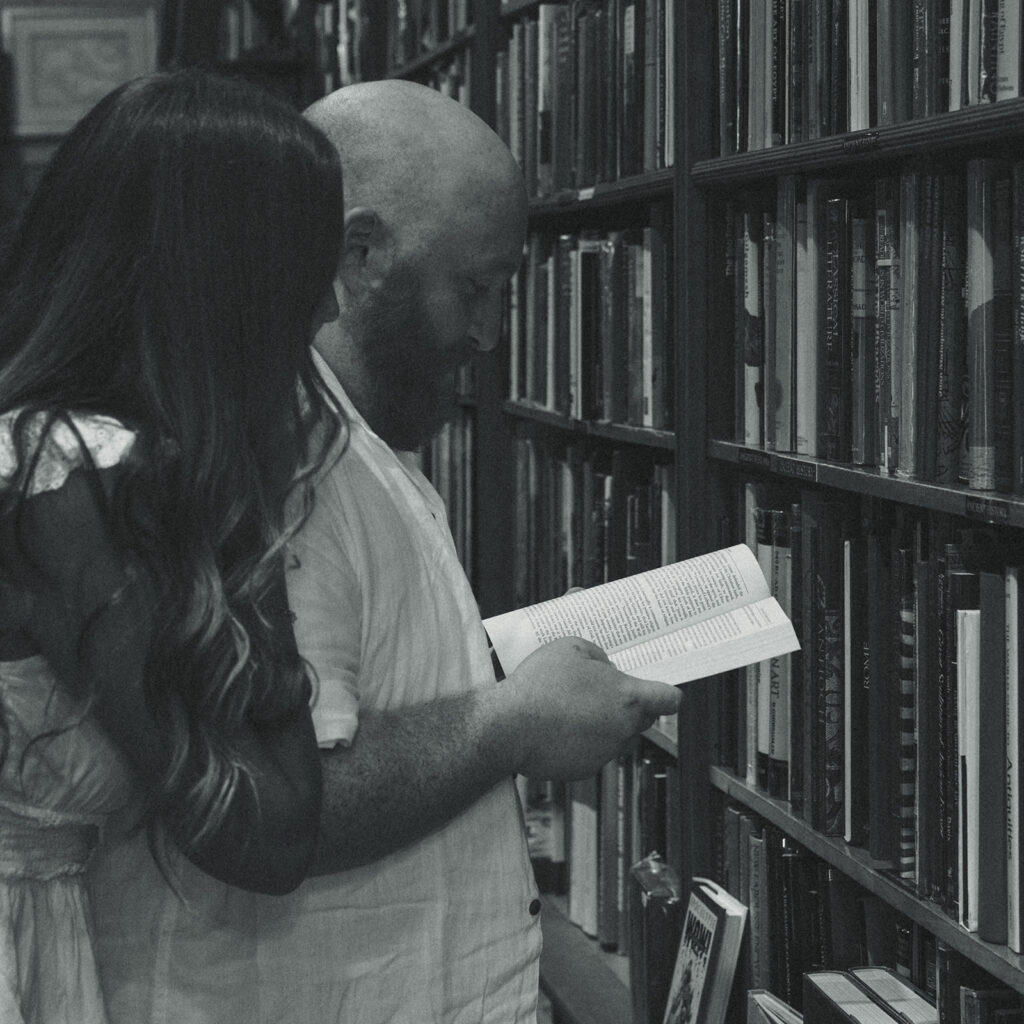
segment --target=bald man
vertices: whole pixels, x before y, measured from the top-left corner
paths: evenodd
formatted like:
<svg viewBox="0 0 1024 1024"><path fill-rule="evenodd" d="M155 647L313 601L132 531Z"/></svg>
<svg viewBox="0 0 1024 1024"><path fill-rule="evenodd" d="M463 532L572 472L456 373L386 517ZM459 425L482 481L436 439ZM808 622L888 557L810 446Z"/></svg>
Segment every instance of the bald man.
<svg viewBox="0 0 1024 1024"><path fill-rule="evenodd" d="M347 447L317 483L315 508L294 545L288 584L299 648L315 672L314 719L325 771L320 848L309 879L288 897L269 898L226 887L181 861L175 871L180 900L157 871L139 836L107 843L92 874L101 972L113 1024L533 1024L541 942L538 903L513 779L516 773L564 779L591 776L637 732L678 706L675 689L621 675L597 648L580 640L555 641L496 684L479 613L452 544L442 504L409 455L437 430L453 407L457 366L497 343L502 285L518 267L525 235L526 201L519 170L506 147L473 113L430 89L400 81L349 86L316 103L306 114L339 146L345 177L346 210L342 259L314 334L317 365L348 421Z"/></svg>

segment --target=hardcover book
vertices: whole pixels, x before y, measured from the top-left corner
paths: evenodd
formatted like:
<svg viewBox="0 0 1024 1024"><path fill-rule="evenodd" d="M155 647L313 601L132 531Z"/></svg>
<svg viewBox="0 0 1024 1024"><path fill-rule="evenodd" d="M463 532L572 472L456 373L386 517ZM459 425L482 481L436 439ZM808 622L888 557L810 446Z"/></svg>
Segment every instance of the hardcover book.
<svg viewBox="0 0 1024 1024"><path fill-rule="evenodd" d="M882 1007L847 972L827 970L805 973L803 983L803 1011L807 1020L820 1024L886 1024L898 1022L899 1018Z"/></svg>
<svg viewBox="0 0 1024 1024"><path fill-rule="evenodd" d="M851 969L850 974L872 999L903 1024L939 1024L938 1009L921 992L890 968L880 967L859 967Z"/></svg>
<svg viewBox="0 0 1024 1024"><path fill-rule="evenodd" d="M701 878L694 878L688 901L663 1024L724 1024L747 915L747 907L715 882Z"/></svg>

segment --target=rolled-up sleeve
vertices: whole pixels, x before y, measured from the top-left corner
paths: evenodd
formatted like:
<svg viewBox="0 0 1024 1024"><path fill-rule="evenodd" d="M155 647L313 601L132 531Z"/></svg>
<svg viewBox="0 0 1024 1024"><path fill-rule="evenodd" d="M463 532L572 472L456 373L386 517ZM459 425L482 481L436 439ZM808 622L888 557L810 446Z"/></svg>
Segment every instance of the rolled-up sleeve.
<svg viewBox="0 0 1024 1024"><path fill-rule="evenodd" d="M362 614L360 588L341 533L344 524L329 514L330 502L317 500L310 518L290 545L292 557L287 575L289 602L295 618L294 628L299 651L311 667L313 679L312 716L319 746L327 748L352 742L358 725L359 700L358 674L361 656Z"/></svg>

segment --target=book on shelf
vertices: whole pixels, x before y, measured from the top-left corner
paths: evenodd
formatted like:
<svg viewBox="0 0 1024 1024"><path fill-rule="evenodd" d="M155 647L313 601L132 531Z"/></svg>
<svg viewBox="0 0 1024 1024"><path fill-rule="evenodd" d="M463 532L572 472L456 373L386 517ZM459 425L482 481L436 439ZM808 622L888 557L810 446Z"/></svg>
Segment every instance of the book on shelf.
<svg viewBox="0 0 1024 1024"><path fill-rule="evenodd" d="M1021 696L1020 691L1022 656L1024 603L1021 592L1021 568L1012 564L1004 570L1006 628L1005 667L1006 815L1007 905L1007 945L1011 951L1019 953L1022 949L1022 901L1024 897L1024 879L1021 843L1021 787L1023 779L1021 771Z"/></svg>
<svg viewBox="0 0 1024 1024"><path fill-rule="evenodd" d="M902 1024L940 1024L937 1007L919 990L890 967L853 967L848 972L876 1003L894 1016Z"/></svg>
<svg viewBox="0 0 1024 1024"><path fill-rule="evenodd" d="M760 988L747 990L747 1011L746 1024L802 1024L803 1018L801 1013L767 989Z"/></svg>
<svg viewBox="0 0 1024 1024"><path fill-rule="evenodd" d="M1007 987L995 987L985 988L962 985L959 992L961 1024L1017 1024L1024 1019L1024 1006L1019 993Z"/></svg>
<svg viewBox="0 0 1024 1024"><path fill-rule="evenodd" d="M724 1024L747 917L747 907L713 880L694 878L690 889L664 1017L663 1024Z"/></svg>
<svg viewBox="0 0 1024 1024"><path fill-rule="evenodd" d="M559 637L579 636L601 646L621 671L674 685L711 676L798 649L799 644L790 622L775 599L751 549L740 544L488 618L484 625L500 664L507 674L541 645Z"/></svg>
<svg viewBox="0 0 1024 1024"><path fill-rule="evenodd" d="M820 1024L889 1024L900 1022L900 1018L878 1003L868 991L858 983L849 972L835 970L825 970L805 973L803 980L803 999L802 1006L805 1019Z"/></svg>

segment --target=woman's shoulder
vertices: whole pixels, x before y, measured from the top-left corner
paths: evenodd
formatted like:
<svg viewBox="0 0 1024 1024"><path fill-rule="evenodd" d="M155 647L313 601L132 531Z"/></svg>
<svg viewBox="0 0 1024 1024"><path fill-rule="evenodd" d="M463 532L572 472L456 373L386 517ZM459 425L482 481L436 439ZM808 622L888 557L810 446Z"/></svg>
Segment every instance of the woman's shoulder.
<svg viewBox="0 0 1024 1024"><path fill-rule="evenodd" d="M26 419L22 419L18 410L0 415L0 484L8 485L35 461L29 493L34 494L59 489L73 470L91 463L97 469L109 468L121 462L131 450L136 438L136 432L114 417L90 413L67 412L56 417L50 412L33 413Z"/></svg>

